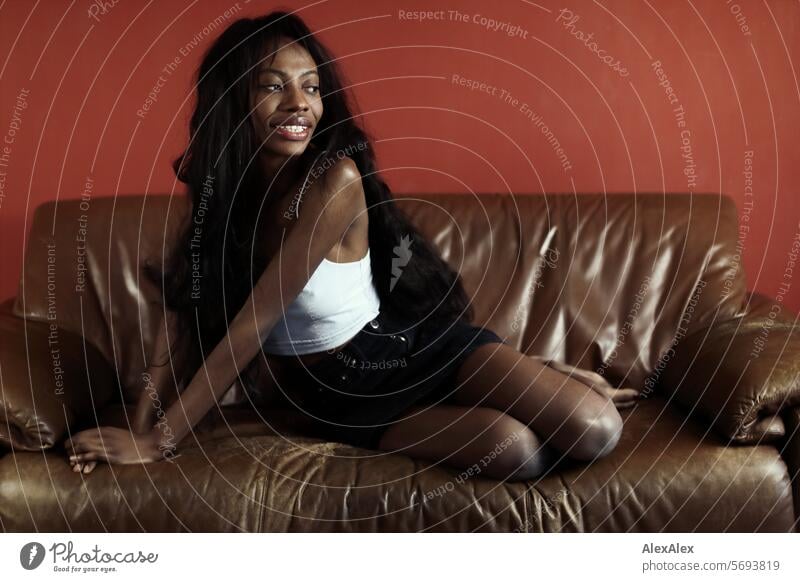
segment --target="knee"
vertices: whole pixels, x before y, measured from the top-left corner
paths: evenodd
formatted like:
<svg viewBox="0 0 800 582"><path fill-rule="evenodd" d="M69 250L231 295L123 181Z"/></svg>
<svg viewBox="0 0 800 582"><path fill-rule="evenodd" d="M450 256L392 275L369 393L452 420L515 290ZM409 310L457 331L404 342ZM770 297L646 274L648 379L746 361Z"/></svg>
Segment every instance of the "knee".
<svg viewBox="0 0 800 582"><path fill-rule="evenodd" d="M545 473L552 465L557 457L556 452L551 446L543 444L533 432L529 430L527 432L532 435L532 439L520 452L513 469L506 478L507 481L522 481L531 480L539 477Z"/></svg>
<svg viewBox="0 0 800 582"><path fill-rule="evenodd" d="M575 460L591 461L609 454L616 446L622 434L623 422L619 413L613 405L608 405L599 412L592 414L585 414L578 423L578 437L574 445L567 454Z"/></svg>
<svg viewBox="0 0 800 582"><path fill-rule="evenodd" d="M499 421L486 442L493 447L478 463L488 477L512 481L532 479L544 473L548 465L549 456L537 435L525 425L510 417L505 417L509 420Z"/></svg>

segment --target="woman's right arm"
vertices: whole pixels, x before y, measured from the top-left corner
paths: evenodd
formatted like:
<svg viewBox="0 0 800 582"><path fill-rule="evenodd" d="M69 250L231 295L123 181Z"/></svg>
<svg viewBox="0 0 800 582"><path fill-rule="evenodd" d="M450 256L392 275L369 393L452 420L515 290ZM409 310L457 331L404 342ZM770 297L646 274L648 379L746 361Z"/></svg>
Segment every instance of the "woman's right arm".
<svg viewBox="0 0 800 582"><path fill-rule="evenodd" d="M180 364L174 359L170 361L169 354L169 340L174 341L177 336L176 319L174 312L165 310L159 324L146 371L142 373L140 380L143 385L130 427L133 433L144 435L152 432L160 409L162 418L167 407L164 397L167 393L167 388L173 385L172 365L181 370ZM88 474L96 467L98 461L89 461L73 463L73 471Z"/></svg>
<svg viewBox="0 0 800 582"><path fill-rule="evenodd" d="M141 376L142 389L136 408L132 425L133 432L140 434L149 433L153 428L160 409L162 416L168 405L165 401L165 396L169 387L173 387L175 382L172 371L174 365L178 373L182 371L176 359L170 359L169 350L170 341L174 342L177 337L176 317L174 312L165 309L158 328L156 339L152 348L147 369ZM176 395L179 390L175 389Z"/></svg>
<svg viewBox="0 0 800 582"><path fill-rule="evenodd" d="M365 217L367 208L360 175L354 162L346 157L329 169L330 180L313 182L296 223L282 239L281 252L270 261L254 286L250 295L228 326L227 332L210 352L176 401L170 404L163 416L148 434L139 434L113 427L101 427L80 432L64 443L74 462L99 461L122 464L159 461L174 456L174 450L223 395L262 349L260 344L281 316L283 303L290 304L306 285L311 275L334 246L342 240L354 220Z"/></svg>

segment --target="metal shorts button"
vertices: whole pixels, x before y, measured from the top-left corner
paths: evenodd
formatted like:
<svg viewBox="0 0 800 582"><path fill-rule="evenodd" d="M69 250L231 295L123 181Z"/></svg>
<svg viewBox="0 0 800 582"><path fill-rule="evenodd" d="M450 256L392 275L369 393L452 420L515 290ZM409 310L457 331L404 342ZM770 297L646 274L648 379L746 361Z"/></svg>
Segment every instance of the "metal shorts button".
<svg viewBox="0 0 800 582"><path fill-rule="evenodd" d="M373 329L378 329L380 325L379 320L378 322L377 318L370 321L369 324Z"/></svg>

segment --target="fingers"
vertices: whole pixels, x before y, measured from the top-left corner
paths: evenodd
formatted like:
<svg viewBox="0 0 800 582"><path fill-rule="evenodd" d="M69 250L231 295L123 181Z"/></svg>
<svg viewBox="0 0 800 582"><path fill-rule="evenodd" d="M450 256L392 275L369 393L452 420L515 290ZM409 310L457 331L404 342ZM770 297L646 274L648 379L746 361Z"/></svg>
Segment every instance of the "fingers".
<svg viewBox="0 0 800 582"><path fill-rule="evenodd" d="M95 451L104 451L105 447L98 437L94 436L89 436L79 440L75 439L67 439L64 443L65 449L69 455L73 455Z"/></svg>
<svg viewBox="0 0 800 582"><path fill-rule="evenodd" d="M89 449L90 445L95 445L96 443L87 439L83 439L79 440L75 439L67 439L64 443L64 447L70 454L83 452Z"/></svg>
<svg viewBox="0 0 800 582"><path fill-rule="evenodd" d="M87 474L94 470L98 463L98 460L89 460L85 458L81 457L70 457L69 461L72 467L72 471L77 473L81 473Z"/></svg>
<svg viewBox="0 0 800 582"><path fill-rule="evenodd" d="M72 471L77 473L81 473L87 474L91 472L97 465L97 461L90 461L86 462L74 462L72 465Z"/></svg>
<svg viewBox="0 0 800 582"><path fill-rule="evenodd" d="M66 453L67 452L73 472L87 474L93 471L99 462L108 460L109 453L101 440L102 434L101 428L95 428L78 432L68 438L63 442Z"/></svg>
<svg viewBox="0 0 800 582"><path fill-rule="evenodd" d="M70 462L83 463L89 461L105 460L105 454L101 452L95 451L91 451L83 453L70 455L69 458Z"/></svg>
<svg viewBox="0 0 800 582"><path fill-rule="evenodd" d="M99 460L107 460L103 453L93 451L88 453L74 454L69 456L69 461L72 466L72 472L88 474L95 468Z"/></svg>
<svg viewBox="0 0 800 582"><path fill-rule="evenodd" d="M626 398L636 398L639 396L639 392L637 390L630 388L621 388L616 390L617 394Z"/></svg>
<svg viewBox="0 0 800 582"><path fill-rule="evenodd" d="M605 377L596 372L561 363L551 362L549 366L559 372L591 387L596 387L596 389L603 389L612 387Z"/></svg>
<svg viewBox="0 0 800 582"><path fill-rule="evenodd" d="M94 428L78 432L65 439L64 443L65 447L68 444L75 444L83 442L98 440L100 432L98 428Z"/></svg>
<svg viewBox="0 0 800 582"><path fill-rule="evenodd" d="M88 443L79 442L77 443L73 443L65 444L65 449L70 456L74 456L91 450Z"/></svg>
<svg viewBox="0 0 800 582"><path fill-rule="evenodd" d="M636 405L640 399L638 391L630 388L624 388L602 387L598 390L612 401L615 406L620 409L626 408L630 408Z"/></svg>
<svg viewBox="0 0 800 582"><path fill-rule="evenodd" d="M640 395L638 391L630 388L621 388L619 389L612 389L609 391L609 395L617 408L622 409L632 408L638 403Z"/></svg>
<svg viewBox="0 0 800 582"><path fill-rule="evenodd" d="M610 397L615 400L620 400L624 401L637 399L639 395L639 392L633 389L627 388L615 388L610 386L608 387L603 387L602 390Z"/></svg>
<svg viewBox="0 0 800 582"><path fill-rule="evenodd" d="M598 385L606 387L611 387L610 383L601 375L595 372L581 370L581 375L590 381Z"/></svg>

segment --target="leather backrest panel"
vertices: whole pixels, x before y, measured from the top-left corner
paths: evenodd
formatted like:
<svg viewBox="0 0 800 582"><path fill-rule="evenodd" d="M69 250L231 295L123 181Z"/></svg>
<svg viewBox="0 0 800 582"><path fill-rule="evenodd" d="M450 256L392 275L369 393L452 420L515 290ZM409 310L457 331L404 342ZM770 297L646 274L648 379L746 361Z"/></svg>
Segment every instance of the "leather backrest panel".
<svg viewBox="0 0 800 582"><path fill-rule="evenodd" d="M485 324L526 354L540 355L603 373L610 381L640 388L675 340L719 318L735 316L745 299L745 273L737 266L737 209L729 197L711 194L587 194L577 195L441 194L418 196L396 194L397 204L461 274L476 307L476 324ZM159 291L145 279L140 267L145 257L159 258L184 219L189 201L182 196L135 196L93 198L88 205L77 200L44 203L35 212L14 314L56 322L60 327L82 334L117 368L128 401L140 391L139 378L161 314Z"/></svg>

